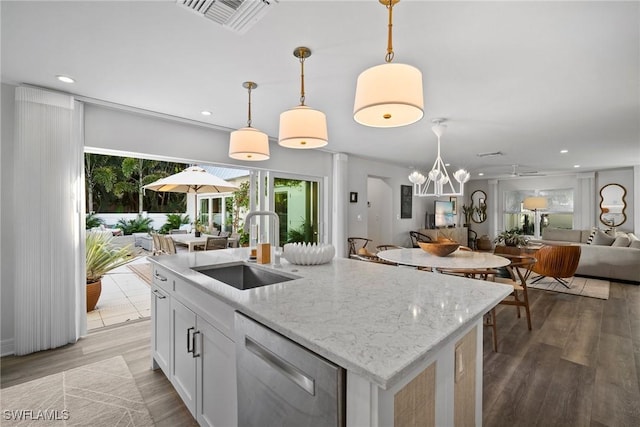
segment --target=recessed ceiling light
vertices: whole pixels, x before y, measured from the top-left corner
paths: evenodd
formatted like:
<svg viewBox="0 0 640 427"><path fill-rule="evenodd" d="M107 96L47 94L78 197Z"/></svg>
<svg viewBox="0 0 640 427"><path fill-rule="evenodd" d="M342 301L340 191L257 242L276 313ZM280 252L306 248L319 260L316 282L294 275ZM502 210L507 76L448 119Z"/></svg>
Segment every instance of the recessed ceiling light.
<svg viewBox="0 0 640 427"><path fill-rule="evenodd" d="M210 116L213 114L209 111L205 110L200 112L202 113L201 114L205 116Z"/></svg>
<svg viewBox="0 0 640 427"><path fill-rule="evenodd" d="M68 76L62 75L57 75L56 78L60 81L67 83L74 83L75 81L74 79Z"/></svg>
<svg viewBox="0 0 640 427"><path fill-rule="evenodd" d="M478 173L478 176L484 176L484 174L485 173L482 172Z"/></svg>
<svg viewBox="0 0 640 427"><path fill-rule="evenodd" d="M575 165L572 167L576 168L580 168L580 165Z"/></svg>
<svg viewBox="0 0 640 427"><path fill-rule="evenodd" d="M450 163L445 163L445 166L448 167L450 166Z"/></svg>
<svg viewBox="0 0 640 427"><path fill-rule="evenodd" d="M568 150L567 149L564 149L559 152L563 154L568 153Z"/></svg>

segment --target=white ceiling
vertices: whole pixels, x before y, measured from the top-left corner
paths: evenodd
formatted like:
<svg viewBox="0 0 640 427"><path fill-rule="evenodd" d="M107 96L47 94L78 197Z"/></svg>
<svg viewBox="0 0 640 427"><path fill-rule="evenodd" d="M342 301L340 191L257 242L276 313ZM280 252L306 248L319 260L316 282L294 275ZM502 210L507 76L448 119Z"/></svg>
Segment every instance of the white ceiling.
<svg viewBox="0 0 640 427"><path fill-rule="evenodd" d="M354 122L352 115L356 78L361 71L385 61L387 11L377 0L345 1L280 1L273 4L266 16L244 35L236 34L182 7L172 0L152 1L1 2L2 82L45 86L83 96L219 125L232 130L247 124L247 93L241 82L251 80L259 84L252 97L253 126L277 138L279 113L299 104L300 65L292 53L296 46L307 46L314 52L305 64L306 104L326 113L329 127L329 150L390 161L408 167L429 169L435 159L436 139L430 129L432 118L447 117L448 130L442 138L442 156L453 170L465 166L476 178L478 172L486 172L485 177L509 176L515 163L518 172L535 171L546 174L575 172L574 164L581 165L580 171L640 165L640 2L593 1L545 2L439 2L402 0L394 9L394 62L414 65L424 73L425 118L413 125L392 129L367 128ZM77 79L73 86L56 81L54 76L64 73ZM503 151L503 157L479 158L476 153ZM203 117L201 110L210 110L214 115Z"/></svg>

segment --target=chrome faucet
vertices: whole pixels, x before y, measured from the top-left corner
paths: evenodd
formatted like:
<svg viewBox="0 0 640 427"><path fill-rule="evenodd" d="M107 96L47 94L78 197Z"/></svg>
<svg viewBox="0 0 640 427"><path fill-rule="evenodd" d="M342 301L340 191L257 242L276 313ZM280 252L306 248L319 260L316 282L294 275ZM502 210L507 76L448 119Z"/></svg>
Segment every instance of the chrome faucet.
<svg viewBox="0 0 640 427"><path fill-rule="evenodd" d="M250 232L250 225L252 217L261 216L268 216L273 218L275 223L274 240L275 249L274 250L274 267L280 267L280 254L281 256L279 245L279 217L277 213L272 211L251 211L246 214L244 228L245 232Z"/></svg>

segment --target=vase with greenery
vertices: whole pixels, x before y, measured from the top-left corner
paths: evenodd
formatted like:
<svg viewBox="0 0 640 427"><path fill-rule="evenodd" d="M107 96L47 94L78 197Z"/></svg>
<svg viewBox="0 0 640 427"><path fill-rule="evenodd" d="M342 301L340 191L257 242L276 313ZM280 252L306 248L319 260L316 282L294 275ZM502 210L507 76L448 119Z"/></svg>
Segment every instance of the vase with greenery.
<svg viewBox="0 0 640 427"><path fill-rule="evenodd" d="M503 242L507 246L526 246L528 243L528 238L523 235L520 230L516 229L511 229L513 230L504 231L499 234L494 240L493 242L497 244Z"/></svg>
<svg viewBox="0 0 640 427"><path fill-rule="evenodd" d="M120 247L114 245L113 241L114 237L103 233L87 233L86 242L86 256L87 312L92 311L96 305L101 293L101 280L104 275L113 269L125 264L133 259L133 251L131 245Z"/></svg>

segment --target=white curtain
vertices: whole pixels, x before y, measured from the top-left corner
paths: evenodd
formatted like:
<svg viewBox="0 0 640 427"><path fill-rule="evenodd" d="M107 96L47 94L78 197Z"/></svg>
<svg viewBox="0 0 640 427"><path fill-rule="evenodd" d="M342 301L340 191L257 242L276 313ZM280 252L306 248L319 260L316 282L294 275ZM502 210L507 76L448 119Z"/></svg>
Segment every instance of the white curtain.
<svg viewBox="0 0 640 427"><path fill-rule="evenodd" d="M84 232L83 197L83 162L82 105L67 95L34 88L20 87L16 89L14 188L14 217L16 221L14 229L16 255L15 276L15 355L21 355L74 343L86 331L86 313L84 267L84 243L81 238Z"/></svg>

